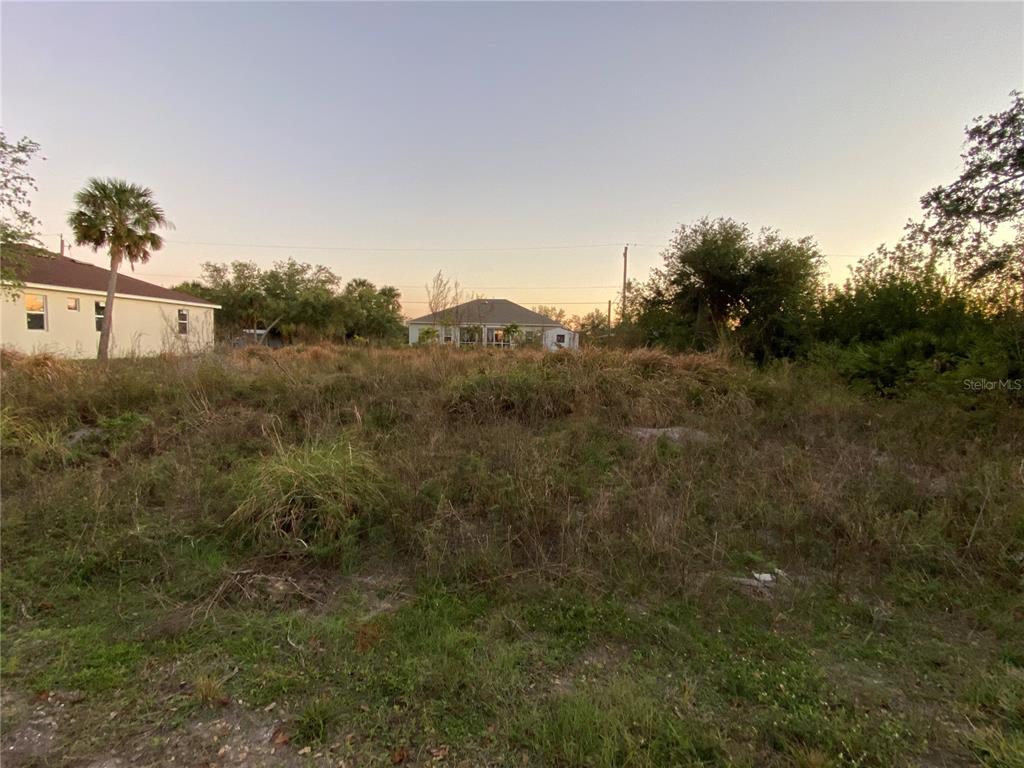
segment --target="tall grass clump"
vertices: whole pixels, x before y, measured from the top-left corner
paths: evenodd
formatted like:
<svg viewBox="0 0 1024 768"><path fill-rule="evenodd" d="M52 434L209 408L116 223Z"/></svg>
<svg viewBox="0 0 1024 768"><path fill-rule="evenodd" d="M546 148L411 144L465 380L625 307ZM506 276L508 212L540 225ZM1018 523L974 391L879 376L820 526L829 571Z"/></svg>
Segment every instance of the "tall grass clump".
<svg viewBox="0 0 1024 768"><path fill-rule="evenodd" d="M554 371L547 371L524 365L521 370L504 372L480 373L459 379L451 387L444 407L452 418L481 422L503 417L526 423L532 423L563 417L571 413L575 403L575 391L571 381Z"/></svg>
<svg viewBox="0 0 1024 768"><path fill-rule="evenodd" d="M370 455L347 440L342 439L332 442L312 442L296 445L277 443L272 454L248 462L240 468L234 486L238 502L228 522L246 539L261 544L286 542L334 553L348 549L361 524L365 524L383 500L382 479Z"/></svg>
<svg viewBox="0 0 1024 768"><path fill-rule="evenodd" d="M12 455L20 456L33 468L63 465L70 454L60 427L44 423L39 423L17 412L11 407L5 406L0 409L0 441L3 447L4 457L9 459Z"/></svg>

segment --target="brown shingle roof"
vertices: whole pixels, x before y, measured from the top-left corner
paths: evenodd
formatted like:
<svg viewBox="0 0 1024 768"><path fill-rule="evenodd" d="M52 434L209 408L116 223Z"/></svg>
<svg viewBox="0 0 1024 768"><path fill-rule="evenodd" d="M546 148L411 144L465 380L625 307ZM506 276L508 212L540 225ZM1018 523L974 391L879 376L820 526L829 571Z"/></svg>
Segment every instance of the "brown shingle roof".
<svg viewBox="0 0 1024 768"><path fill-rule="evenodd" d="M26 246L5 246L4 251L12 252L24 265L19 271L19 276L23 282L49 285L64 288L106 292L109 270L38 248ZM117 295L141 297L180 303L185 302L216 307L215 303L191 295L152 284L119 272L117 283Z"/></svg>
<svg viewBox="0 0 1024 768"><path fill-rule="evenodd" d="M556 327L561 325L552 319L505 299L476 299L457 306L443 313L434 313L409 321L415 324L435 324L442 321L442 316L450 317L454 325L472 325L481 324L497 325L544 326Z"/></svg>

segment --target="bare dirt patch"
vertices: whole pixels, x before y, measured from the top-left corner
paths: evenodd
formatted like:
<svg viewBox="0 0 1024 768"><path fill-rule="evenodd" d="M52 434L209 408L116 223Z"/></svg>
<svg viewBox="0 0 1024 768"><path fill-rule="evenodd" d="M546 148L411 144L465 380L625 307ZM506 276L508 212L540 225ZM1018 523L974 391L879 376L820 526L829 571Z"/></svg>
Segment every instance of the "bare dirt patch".
<svg viewBox="0 0 1024 768"><path fill-rule="evenodd" d="M187 766L241 766L245 768L262 768L266 766L303 766L336 765L338 760L320 751L295 749L285 740L281 723L269 716L231 707L216 717L198 719L177 730L134 738L115 754L101 756L87 764L89 768L119 768L123 766L139 766L146 768L171 764Z"/></svg>
<svg viewBox="0 0 1024 768"><path fill-rule="evenodd" d="M258 602L284 606L304 605L319 608L324 606L333 590L330 577L293 568L268 570L255 566L229 571L214 592L199 609L206 617L217 605L244 602Z"/></svg>
<svg viewBox="0 0 1024 768"><path fill-rule="evenodd" d="M2 699L4 727L0 762L6 767L29 766L44 760L59 747L58 724L58 714L47 696L32 697L5 692Z"/></svg>
<svg viewBox="0 0 1024 768"><path fill-rule="evenodd" d="M578 690L580 686L606 677L623 667L628 661L630 654L630 648L624 644L602 643L583 652L561 673L552 677L550 691L557 695L565 695Z"/></svg>
<svg viewBox="0 0 1024 768"><path fill-rule="evenodd" d="M328 570L307 568L302 563L279 559L267 562L255 561L240 568L226 572L215 589L198 603L176 605L143 632L150 639L172 638L186 631L193 625L210 618L219 607L244 603L317 612L327 611L340 599L353 596L365 611L364 620L393 611L413 597L408 586L409 574L393 568L372 569L353 575L342 575Z"/></svg>
<svg viewBox="0 0 1024 768"><path fill-rule="evenodd" d="M343 590L355 595L359 600L364 609L363 621L395 611L402 605L413 599L413 595L408 585L408 579L406 574L392 570L378 570L348 577L341 583L339 592Z"/></svg>
<svg viewBox="0 0 1024 768"><path fill-rule="evenodd" d="M286 726L274 714L263 712L255 713L233 705L217 711L216 715L200 717L179 728L168 727L132 734L106 753L74 760L74 764L95 768L150 767L170 765L195 766L240 766L244 768L262 768L266 766L302 766L339 765L339 758L326 751L296 748L289 743ZM85 698L73 691L49 691L33 696L5 692L3 703L5 725L13 722L14 726L4 733L0 760L5 768L11 768L68 763L75 717L75 706Z"/></svg>

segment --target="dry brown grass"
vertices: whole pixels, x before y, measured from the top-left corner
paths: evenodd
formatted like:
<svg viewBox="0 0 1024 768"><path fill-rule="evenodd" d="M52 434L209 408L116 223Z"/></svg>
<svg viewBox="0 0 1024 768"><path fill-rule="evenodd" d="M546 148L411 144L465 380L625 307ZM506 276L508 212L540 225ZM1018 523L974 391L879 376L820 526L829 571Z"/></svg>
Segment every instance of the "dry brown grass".
<svg viewBox="0 0 1024 768"><path fill-rule="evenodd" d="M0 346L0 368L6 368L23 360L28 356L24 353L8 346Z"/></svg>
<svg viewBox="0 0 1024 768"><path fill-rule="evenodd" d="M203 706L224 705L228 703L228 701L222 681L215 677L208 675L200 675L193 682L193 689L195 698Z"/></svg>
<svg viewBox="0 0 1024 768"><path fill-rule="evenodd" d="M51 354L42 354L28 355L5 347L0 349L0 367L6 372L21 374L32 379L37 382L42 382L51 384L64 380L75 371L76 365L73 361Z"/></svg>
<svg viewBox="0 0 1024 768"><path fill-rule="evenodd" d="M981 654L997 659L990 688L959 699L980 732L968 748L950 747L959 735L915 731L951 753L1015 756L1001 722L1019 721L1017 686L1007 672L1023 656L1016 619L1024 538L1024 413L1003 400L932 391L888 400L856 394L820 367L791 365L759 370L722 356L613 351L570 354L441 349L318 348L234 350L202 357L113 361L110 366L13 359L3 375L4 616L14 632L4 670L26 689L93 684L86 705L109 724L108 693L149 684L137 670L163 669L173 653L175 690L215 704L221 689L250 703L267 694L307 742L335 741L351 728L384 735L397 723L437 736L455 715L464 734L481 733L499 697L517 712L494 709L499 734L474 755L493 756L496 742L534 751L541 766L588 762L562 750L568 739L601 745L610 731L645 755L629 724L649 723L645 745L677 736L679 723L722 724L733 764L821 765L851 754L863 765L902 764L918 748L890 716L914 697L932 714L964 680L981 680ZM868 716L846 680L825 684L837 660L852 657L906 695ZM415 583L415 596L396 607L394 583L356 584L367 568ZM779 567L789 575L774 588L748 589L732 579ZM695 754L681 745L637 765L685 765ZM634 427L674 427L681 439L638 439ZM86 426L104 435L67 449L67 435ZM593 647L623 648L601 671ZM585 668L564 691L543 681ZM229 688L209 670L241 669ZM534 719L502 732L518 712ZM705 762L725 765L725 754L711 751ZM618 750L601 765L629 763ZM416 700L432 709L403 709Z"/></svg>
<svg viewBox="0 0 1024 768"><path fill-rule="evenodd" d="M261 460L265 471L248 475L250 510L287 510L268 530L296 525L309 510L302 488L315 488L311 499L336 499L330 474L301 461L287 467L288 485L261 486L276 455L348 436L364 446L381 473L386 503L375 513L401 545L435 570L471 568L490 575L522 569L601 574L612 580L639 566L679 582L742 551L840 573L853 569L892 568L912 563L966 576L979 573L1008 575L1022 547L1017 519L1024 514L1024 481L1020 469L1024 420L1019 410L949 397L883 401L856 395L821 370L789 365L760 372L720 355L674 355L648 350L545 354L539 351L347 348L318 345L275 350L253 347L205 357L117 361L106 372L89 363L13 355L7 357L2 391L19 434L47 436L39 445L61 446L61 430L134 411L153 421L146 449L156 455L173 449L186 467L182 505L225 515L241 503L203 483L233 484ZM635 440L627 428L671 426L702 430L714 438L707 445Z"/></svg>

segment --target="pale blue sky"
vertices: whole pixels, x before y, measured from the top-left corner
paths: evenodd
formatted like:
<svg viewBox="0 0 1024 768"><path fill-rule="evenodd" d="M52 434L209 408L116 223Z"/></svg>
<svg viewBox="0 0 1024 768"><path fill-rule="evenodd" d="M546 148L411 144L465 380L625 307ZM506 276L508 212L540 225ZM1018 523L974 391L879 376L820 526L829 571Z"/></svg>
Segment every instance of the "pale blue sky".
<svg viewBox="0 0 1024 768"><path fill-rule="evenodd" d="M36 207L48 245L54 246L75 192L90 175L114 175L151 186L177 226L164 250L139 273L165 285L198 274L201 261L300 259L328 264L345 279L360 276L401 287L411 316L422 313L423 283L439 268L484 295L563 305L573 314L604 305L621 279L621 243L633 241L631 275L644 278L676 225L709 213L816 237L840 278L851 259L897 237L923 191L955 175L964 126L973 116L1006 108L1009 90L1024 86L1024 4L1002 4L495 4L174 3L30 4L4 2L2 9L2 122L9 135L28 134L42 143L47 160L37 165ZM188 243L231 243L395 250L319 250L228 247ZM550 250L488 250L558 244L596 246ZM86 249L72 255L102 263Z"/></svg>

